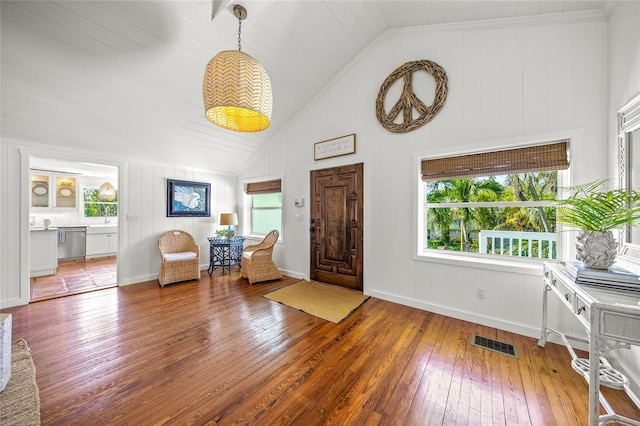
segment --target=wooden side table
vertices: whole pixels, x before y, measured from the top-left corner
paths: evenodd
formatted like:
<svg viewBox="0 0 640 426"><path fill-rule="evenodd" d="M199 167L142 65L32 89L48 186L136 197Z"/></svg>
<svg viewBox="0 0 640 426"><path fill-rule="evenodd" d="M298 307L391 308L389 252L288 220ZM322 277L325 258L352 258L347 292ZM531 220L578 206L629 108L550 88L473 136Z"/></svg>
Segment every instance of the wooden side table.
<svg viewBox="0 0 640 426"><path fill-rule="evenodd" d="M210 244L210 262L208 270L210 276L215 268L222 267L224 272L224 268L226 268L230 275L232 267L236 265L241 266L243 246L245 238L244 237L234 236L233 238L229 239L225 237L209 237L207 238Z"/></svg>

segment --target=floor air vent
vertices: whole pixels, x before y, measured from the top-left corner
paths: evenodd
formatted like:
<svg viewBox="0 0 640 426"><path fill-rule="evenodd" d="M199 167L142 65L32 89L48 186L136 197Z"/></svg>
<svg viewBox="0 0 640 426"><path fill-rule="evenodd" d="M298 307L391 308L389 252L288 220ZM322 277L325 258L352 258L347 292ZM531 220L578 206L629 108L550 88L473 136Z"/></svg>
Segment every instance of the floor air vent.
<svg viewBox="0 0 640 426"><path fill-rule="evenodd" d="M479 336L474 334L472 337L472 344L475 346L481 347L489 350L507 355L515 358L519 358L516 347L514 345L490 339L485 337Z"/></svg>

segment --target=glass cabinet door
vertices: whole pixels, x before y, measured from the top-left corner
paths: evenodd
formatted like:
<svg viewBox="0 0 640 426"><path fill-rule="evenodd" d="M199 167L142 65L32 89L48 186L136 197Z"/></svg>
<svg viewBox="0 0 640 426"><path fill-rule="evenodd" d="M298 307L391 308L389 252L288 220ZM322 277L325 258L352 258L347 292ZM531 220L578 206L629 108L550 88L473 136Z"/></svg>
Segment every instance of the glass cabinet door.
<svg viewBox="0 0 640 426"><path fill-rule="evenodd" d="M31 207L44 208L50 208L50 175L45 175L31 174Z"/></svg>
<svg viewBox="0 0 640 426"><path fill-rule="evenodd" d="M56 188L55 199L55 208L76 208L76 195L77 179L74 177L56 176L55 179Z"/></svg>

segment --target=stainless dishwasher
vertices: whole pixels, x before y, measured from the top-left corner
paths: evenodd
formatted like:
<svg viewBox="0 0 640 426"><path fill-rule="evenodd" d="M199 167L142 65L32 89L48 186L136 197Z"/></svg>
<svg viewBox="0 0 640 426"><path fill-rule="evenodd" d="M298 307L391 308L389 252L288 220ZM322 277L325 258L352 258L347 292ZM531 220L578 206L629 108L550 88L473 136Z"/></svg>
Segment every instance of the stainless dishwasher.
<svg viewBox="0 0 640 426"><path fill-rule="evenodd" d="M59 228L58 235L58 260L84 259L86 254L86 227L65 227Z"/></svg>

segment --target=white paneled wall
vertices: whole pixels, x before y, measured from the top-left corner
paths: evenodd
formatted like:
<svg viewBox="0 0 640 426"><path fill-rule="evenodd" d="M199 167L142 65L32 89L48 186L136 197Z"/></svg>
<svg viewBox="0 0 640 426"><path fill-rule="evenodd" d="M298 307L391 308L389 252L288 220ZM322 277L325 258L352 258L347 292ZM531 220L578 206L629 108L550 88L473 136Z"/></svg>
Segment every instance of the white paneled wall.
<svg viewBox="0 0 640 426"><path fill-rule="evenodd" d="M365 169L364 277L365 294L529 335L537 336L541 315L541 268L489 267L471 262L417 258L415 236L417 157L500 147L565 135L572 137L571 175L575 184L615 175L615 111L640 91L640 2L619 2L608 24L588 14L551 21L534 18L494 22L387 31L358 56L260 152L238 177L182 167L128 160L126 151L105 159L86 144L105 145L105 136L91 131L90 122L81 123L72 146L85 151L57 151L61 159L119 164L121 200L118 283L129 284L156 278L159 265L157 238L163 231L179 228L194 234L201 247L205 268L208 248L206 238L216 228L219 212L242 210L239 181L278 174L283 177L284 242L276 246L275 257L280 268L293 274L309 275L309 170L363 162ZM0 155L0 198L11 201L0 204L0 309L28 302L28 197L23 196L28 184L28 161L21 152L41 156L52 149L29 139L29 129L13 129L12 135L24 135L26 140L2 140ZM374 103L381 83L393 69L416 58L437 61L447 72L449 89L445 107L429 124L407 134L390 134L376 121ZM211 182L212 188L212 218L166 218L166 178ZM356 154L314 162L313 143L355 132ZM25 101L13 92L36 90L26 76L15 71L21 67L23 42L7 52L5 71L17 83L6 101L20 103ZM550 302L550 320L558 323L557 328L577 337L582 337L580 327L567 317L556 303ZM78 63L54 61L53 76L85 78ZM154 149L154 136L136 134L123 140L142 152ZM619 354L621 362L640 378L638 351ZM70 105L69 110L89 107L98 98L74 99L60 92L61 102ZM433 84L419 78L418 95L429 103ZM50 131L50 144L62 145L64 135ZM306 198L305 208L294 207L294 198ZM485 288L485 299L476 299L475 288ZM55 123L40 122L33 125L55 129ZM126 215L139 215L139 222L126 222ZM399 96L399 88L391 89L388 97Z"/></svg>
<svg viewBox="0 0 640 426"><path fill-rule="evenodd" d="M610 177L615 182L618 174L617 151L617 111L624 105L640 94L640 25L640 2L619 2L608 23L608 61L609 65L608 74L608 87L609 99L606 117L609 153ZM622 368L634 379L635 384L640 384L640 348L634 347L630 350L617 350L613 352ZM640 388L636 387L636 391L640 393Z"/></svg>
<svg viewBox="0 0 640 426"><path fill-rule="evenodd" d="M160 265L157 243L158 236L165 231L175 229L184 230L192 234L200 246L201 252L201 267L205 269L208 265L209 244L206 238L212 235L218 227L219 213L237 210L236 196L237 179L232 176L216 174L206 171L190 170L163 165L131 163L128 166L128 186L132 190L127 196L129 214L140 215L140 222L127 222L127 236L124 251L138 261L129 262L127 257L119 258L119 263L124 260L123 268L127 268L118 280L120 284L129 284L156 278ZM173 179L211 183L211 218L166 217L166 179Z"/></svg>
<svg viewBox="0 0 640 426"><path fill-rule="evenodd" d="M390 31L382 35L347 67L271 144L267 146L241 174L240 179L277 173L284 173L284 240L280 268L309 275L309 249L308 222L296 222L293 197L309 197L309 170L363 162L365 170L364 289L370 295L534 336L538 336L541 317L541 268L491 267L460 261L427 260L416 257L414 222L416 201L415 187L418 177L415 158L470 150L487 149L565 136L572 138L572 175L576 183L607 177L607 152L602 121L606 108L603 104L605 23L597 19L546 23L529 20L519 25L513 22ZM375 117L375 100L380 86L389 73L405 62L419 59L431 59L444 67L448 77L448 96L444 107L431 122L413 132L396 134L385 131ZM313 160L313 143L356 132L356 154L317 162ZM570 319L562 316L558 307L551 306L552 314L562 323L557 326L580 338L580 332ZM429 103L434 95L432 82L428 89L416 84L419 97ZM481 300L476 297L476 287L486 288L486 298ZM392 88L388 95L393 103L399 94L399 89ZM304 207L306 220L310 209Z"/></svg>
<svg viewBox="0 0 640 426"><path fill-rule="evenodd" d="M70 161L80 161L116 165L120 167L119 191L120 195L119 224L118 285L126 285L156 279L161 264L157 244L160 234L171 229L182 229L192 234L201 248L201 267L206 269L208 265L209 244L206 238L212 235L218 227L219 212L237 212L237 177L201 170L180 168L168 165L134 162L116 156L106 159L89 152L81 153L60 148L53 154L49 148L23 142L3 140L2 173L0 177L0 196L15 202L4 203L5 209L0 215L3 237L0 244L0 254L6 261L0 270L0 309L29 302L28 252L29 186L29 156L46 157ZM211 183L211 217L179 218L166 218L166 178ZM127 221L127 216L139 216L139 221Z"/></svg>

